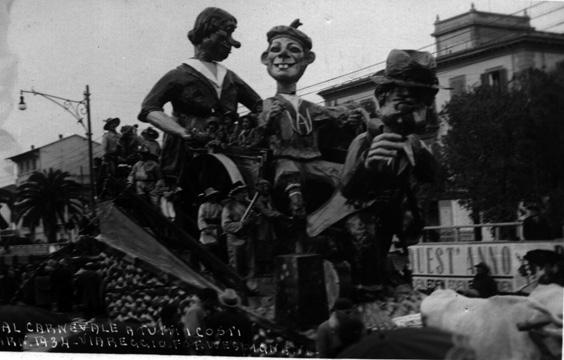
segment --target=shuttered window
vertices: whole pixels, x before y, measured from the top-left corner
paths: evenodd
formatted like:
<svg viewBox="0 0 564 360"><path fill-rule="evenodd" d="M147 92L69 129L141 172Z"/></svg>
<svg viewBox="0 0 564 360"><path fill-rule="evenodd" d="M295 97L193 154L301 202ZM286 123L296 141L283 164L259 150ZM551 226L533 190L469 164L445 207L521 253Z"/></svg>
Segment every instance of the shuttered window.
<svg viewBox="0 0 564 360"><path fill-rule="evenodd" d="M481 81L482 85L485 85L493 87L497 89L505 89L507 85L507 69L501 68L498 68L487 71L481 75Z"/></svg>
<svg viewBox="0 0 564 360"><path fill-rule="evenodd" d="M458 75L460 76L453 77L449 79L450 94L452 96L460 95L466 91L466 76L464 75Z"/></svg>

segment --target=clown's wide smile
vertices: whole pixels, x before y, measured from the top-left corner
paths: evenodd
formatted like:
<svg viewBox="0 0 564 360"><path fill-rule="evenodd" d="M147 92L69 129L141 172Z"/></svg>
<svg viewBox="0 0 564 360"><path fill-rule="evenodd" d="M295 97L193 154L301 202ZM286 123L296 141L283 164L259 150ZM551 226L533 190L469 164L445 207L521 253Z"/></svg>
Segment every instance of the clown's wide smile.
<svg viewBox="0 0 564 360"><path fill-rule="evenodd" d="M296 63L296 62L278 61L275 60L273 63L273 66L280 70L284 70L293 67Z"/></svg>

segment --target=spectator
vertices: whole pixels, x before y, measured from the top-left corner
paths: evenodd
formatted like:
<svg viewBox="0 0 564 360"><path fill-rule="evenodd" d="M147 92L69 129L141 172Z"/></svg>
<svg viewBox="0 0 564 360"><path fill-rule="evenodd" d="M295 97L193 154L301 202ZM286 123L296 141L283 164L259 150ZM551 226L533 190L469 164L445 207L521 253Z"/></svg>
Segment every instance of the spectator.
<svg viewBox="0 0 564 360"><path fill-rule="evenodd" d="M317 330L316 345L316 350L320 358L334 358L343 348L343 343L339 335L339 327L343 321L354 314L353 304L348 298L337 298L333 307L329 319L319 325ZM345 336L344 337L347 341L351 340Z"/></svg>
<svg viewBox="0 0 564 360"><path fill-rule="evenodd" d="M548 240L551 238L550 229L549 225L545 218L541 215L540 210L538 205L534 204L528 207L529 211L529 216L524 220L523 225L523 235L525 240Z"/></svg>
<svg viewBox="0 0 564 360"><path fill-rule="evenodd" d="M121 136L119 141L121 152L121 157L120 161L130 166L134 165L139 159L138 150L142 142L140 138L136 133L137 126L125 125L120 128Z"/></svg>
<svg viewBox="0 0 564 360"><path fill-rule="evenodd" d="M498 291L496 281L491 277L489 268L485 263L481 262L475 266L477 272L472 281L470 288L470 295L477 296L483 298L487 298L496 295Z"/></svg>
<svg viewBox="0 0 564 360"><path fill-rule="evenodd" d="M252 149L258 146L261 140L261 138L255 130L257 121L255 114L252 113L244 116L240 119L240 125L238 131L236 135L236 144L244 149Z"/></svg>
<svg viewBox="0 0 564 360"><path fill-rule="evenodd" d="M223 207L219 202L219 191L209 186L202 195L204 201L200 206L198 212L198 228L200 231L200 243L216 256L222 259L219 239L221 232L221 215Z"/></svg>
<svg viewBox="0 0 564 360"><path fill-rule="evenodd" d="M71 270L67 259L61 259L55 267L51 275L51 285L57 306L57 311L62 312L70 312L72 309L73 301L73 274Z"/></svg>
<svg viewBox="0 0 564 360"><path fill-rule="evenodd" d="M101 274L98 273L96 264L92 262L88 262L75 274L76 278L75 283L78 301L86 318L91 318L103 314L105 310L104 299L105 284Z"/></svg>
<svg viewBox="0 0 564 360"><path fill-rule="evenodd" d="M160 135L156 130L151 127L148 127L141 132L142 141L144 145L148 148L150 153L154 155L158 158L161 153L161 149L160 144L156 141Z"/></svg>
<svg viewBox="0 0 564 360"><path fill-rule="evenodd" d="M176 213L174 207L174 202L178 199L178 194L182 189L174 185L174 181L169 181L165 179L163 185L158 189L161 194L160 203L161 211L166 218L173 223L176 217Z"/></svg>
<svg viewBox="0 0 564 360"><path fill-rule="evenodd" d="M163 306L160 313L159 325L171 331L166 333L165 337L169 340L175 341L180 345L180 349L179 349L173 353L179 354L183 354L188 352L185 341L186 339L185 334L182 328L183 326L180 320L178 306L176 303L168 303ZM147 314L141 314L139 319L143 320L147 318ZM169 353L165 350L165 354Z"/></svg>
<svg viewBox="0 0 564 360"><path fill-rule="evenodd" d="M209 316L206 323L208 329L212 329L214 334L211 340L219 342L218 350L211 355L228 356L244 356L248 355L248 350L252 342L253 337L252 324L248 317L239 308L241 305L241 299L233 289L227 289L219 295L219 303L223 306L223 310ZM223 332L217 331L221 329L225 330Z"/></svg>
<svg viewBox="0 0 564 360"><path fill-rule="evenodd" d="M239 181L233 185L232 189L229 193L229 200L225 205L222 211L222 228L227 237L227 248L229 261L229 265L241 276L249 278L253 278L255 274L255 258L253 241L252 236L252 230L250 217L243 219L245 213L249 204L248 193L247 186Z"/></svg>
<svg viewBox="0 0 564 360"><path fill-rule="evenodd" d="M274 249L276 244L275 221L282 218L283 214L273 207L273 201L271 195L271 183L267 180L261 179L256 183L256 188L259 195L256 202L255 206L259 213L257 220L256 253L257 273L265 273L272 269L272 265L274 258Z"/></svg>
<svg viewBox="0 0 564 360"><path fill-rule="evenodd" d="M103 159L103 164L106 171L103 174L104 178L100 196L113 196L112 177L116 176L120 153L121 153L120 142L120 136L116 130L120 123L120 118L109 118L104 120L105 124L103 128L106 132L104 134L102 139Z"/></svg>
<svg viewBox="0 0 564 360"><path fill-rule="evenodd" d="M139 150L141 159L134 164L128 177L128 184L133 185L137 195L144 197L157 207L158 203L158 187L164 182L157 157L145 146L141 146Z"/></svg>
<svg viewBox="0 0 564 360"><path fill-rule="evenodd" d="M204 288L199 291L195 297L193 304L186 309L181 319L181 321L186 329L189 336L195 336L199 330L200 332L206 328L206 318L210 315L215 312L218 301L218 296L216 291L210 288Z"/></svg>
<svg viewBox="0 0 564 360"><path fill-rule="evenodd" d="M37 272L33 281L33 285L35 296L35 305L46 309L50 309L51 305L51 291L50 272L47 266L42 266Z"/></svg>
<svg viewBox="0 0 564 360"><path fill-rule="evenodd" d="M364 324L359 316L345 316L340 318L339 322L339 326L337 328L337 336L341 345L336 349L336 354L332 357L339 357L338 355L342 351L359 342L363 338L366 333L366 330Z"/></svg>

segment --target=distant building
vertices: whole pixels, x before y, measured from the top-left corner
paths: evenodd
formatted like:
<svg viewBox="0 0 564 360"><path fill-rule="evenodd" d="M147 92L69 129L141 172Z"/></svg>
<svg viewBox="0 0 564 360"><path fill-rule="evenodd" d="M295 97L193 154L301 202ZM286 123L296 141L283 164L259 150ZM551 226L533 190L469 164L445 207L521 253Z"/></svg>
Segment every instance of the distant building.
<svg viewBox="0 0 564 360"><path fill-rule="evenodd" d="M51 168L64 171L70 174L69 178L84 186L85 198L89 193L90 185L88 147L88 139L77 134L66 137L59 135L59 139L51 143L36 148L33 145L30 150L12 156L7 159L13 162L15 169L14 173L15 175L14 184L9 185L1 188L16 193L18 186L25 182L33 172L47 170ZM24 226L20 220L20 223L11 225L20 237L26 237L33 233L36 239L44 239L43 231L41 226L37 227L34 232L30 229ZM93 157L102 157L102 147L100 143L93 142ZM10 219L11 215L6 206L2 206L1 213L4 219ZM67 237L66 231L61 231L58 237Z"/></svg>
<svg viewBox="0 0 564 360"><path fill-rule="evenodd" d="M506 86L516 73L527 69L534 68L549 71L558 63L564 60L564 34L536 31L530 24L530 19L526 14L522 16L500 14L477 11L473 6L468 12L443 20L436 19L433 35L436 41L437 74L441 85L451 88L451 90L440 90L436 98L436 109L440 111L453 95L466 91L485 82L494 86ZM339 105L349 101L355 101L367 106L374 102L373 95L374 87L369 77L367 76L321 90L318 94L325 99L325 105L332 106ZM446 199L439 201L435 214L431 214L430 225L454 226L473 224L468 211L460 206L457 200ZM427 143L437 141L438 136L449 130L443 123L436 133L427 133L424 139ZM472 231L461 234L466 239L473 237ZM490 235L489 231L484 231L483 236L486 240Z"/></svg>
<svg viewBox="0 0 564 360"><path fill-rule="evenodd" d="M436 101L439 110L454 95L465 91L484 82L494 86L505 86L515 73L533 68L549 71L554 68L556 64L564 59L564 34L536 31L530 24L530 19L527 15L521 16L498 14L478 11L473 8L468 12L443 20L436 20L433 36L436 38L438 75L440 83L453 89L449 91L440 91Z"/></svg>
<svg viewBox="0 0 564 360"><path fill-rule="evenodd" d="M34 146L29 150L7 158L14 163L16 176L15 181L16 187L25 181L33 172L47 170L50 168L61 170L69 173L72 180L86 186L90 186L88 155L88 145L87 138L76 134L66 137L60 135L58 140L40 147L35 148ZM102 149L101 144L93 141L93 156L98 157L102 155Z"/></svg>
<svg viewBox="0 0 564 360"><path fill-rule="evenodd" d="M516 73L533 68L548 71L552 70L557 63L564 60L564 34L536 31L530 24L530 18L526 15L520 16L499 14L477 11L472 7L471 11L443 20L436 20L433 36L436 38L438 75L440 83L451 88L451 90L439 91L436 100L437 109L441 109L454 95L462 93L483 83L504 88ZM457 200L441 200L439 204L439 217L441 225L467 225L472 223L469 212L460 206ZM443 125L439 134L444 134L448 129ZM484 239L490 236L489 232L483 232Z"/></svg>

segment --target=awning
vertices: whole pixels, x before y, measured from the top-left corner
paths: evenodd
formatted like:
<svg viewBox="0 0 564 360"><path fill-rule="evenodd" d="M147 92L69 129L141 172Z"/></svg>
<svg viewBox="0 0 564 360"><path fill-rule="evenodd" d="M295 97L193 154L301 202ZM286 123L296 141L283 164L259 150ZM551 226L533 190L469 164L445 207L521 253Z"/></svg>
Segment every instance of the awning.
<svg viewBox="0 0 564 360"><path fill-rule="evenodd" d="M200 288L209 287L221 291L218 287L195 271L161 244L149 233L134 222L110 202L106 202L98 207L100 222L100 226L101 234L97 236L98 240L133 257L150 264L163 271L176 277L186 283Z"/></svg>

